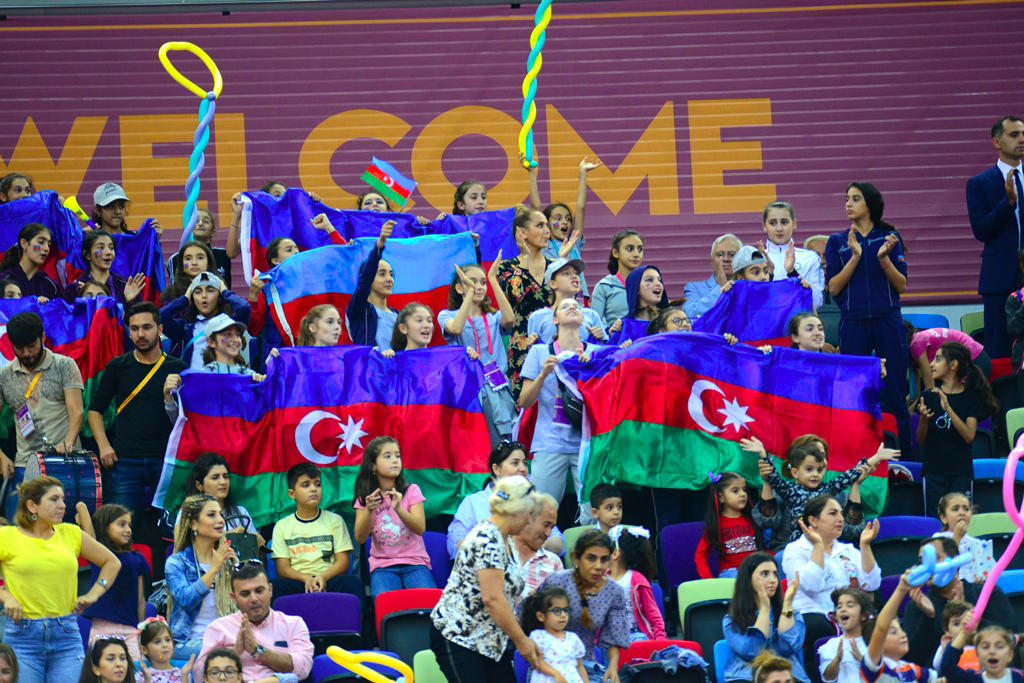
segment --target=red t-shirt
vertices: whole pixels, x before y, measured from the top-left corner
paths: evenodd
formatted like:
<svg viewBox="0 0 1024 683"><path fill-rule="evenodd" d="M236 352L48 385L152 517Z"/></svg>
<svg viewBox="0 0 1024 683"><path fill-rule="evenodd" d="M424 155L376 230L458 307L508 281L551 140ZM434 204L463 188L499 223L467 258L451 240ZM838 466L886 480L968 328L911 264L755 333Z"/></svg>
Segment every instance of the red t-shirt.
<svg viewBox="0 0 1024 683"><path fill-rule="evenodd" d="M719 558L719 571L737 568L744 558L757 550L756 539L757 531L749 517L726 517L719 515L719 534L724 546L724 553ZM703 578L714 578L707 561L713 550L703 535L697 547L696 556L696 563L699 575Z"/></svg>

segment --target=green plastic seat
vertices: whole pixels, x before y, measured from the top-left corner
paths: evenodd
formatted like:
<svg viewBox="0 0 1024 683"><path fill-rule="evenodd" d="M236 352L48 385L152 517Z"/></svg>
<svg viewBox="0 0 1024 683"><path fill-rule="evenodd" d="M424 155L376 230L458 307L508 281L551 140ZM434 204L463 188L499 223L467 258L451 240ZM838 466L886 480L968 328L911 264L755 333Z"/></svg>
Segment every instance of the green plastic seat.
<svg viewBox="0 0 1024 683"><path fill-rule="evenodd" d="M1005 512L991 512L987 513L980 513L972 515L971 520L968 526L968 534L975 537L979 537L997 534L1013 533L1018 529Z"/></svg>
<svg viewBox="0 0 1024 683"><path fill-rule="evenodd" d="M1006 412L1005 418L1007 433L1007 440L1011 447L1015 446L1015 437L1018 431L1024 428L1024 407L1013 408Z"/></svg>
<svg viewBox="0 0 1024 683"><path fill-rule="evenodd" d="M984 311L972 311L962 315L960 321L960 327L961 331L969 335L984 329Z"/></svg>
<svg viewBox="0 0 1024 683"><path fill-rule="evenodd" d="M572 558L572 554L579 536L587 529L592 528L591 526L576 526L563 531L564 547L564 563L567 569L572 569L574 566Z"/></svg>
<svg viewBox="0 0 1024 683"><path fill-rule="evenodd" d="M705 601L722 599L731 600L733 594L736 578L713 578L711 579L700 579L681 583L677 588L677 602L680 620L680 628L683 629L686 609L691 605Z"/></svg>
<svg viewBox="0 0 1024 683"><path fill-rule="evenodd" d="M418 652L414 655L413 670L413 677L417 683L448 683L446 678L441 671L437 663L435 655L432 650L423 650Z"/></svg>

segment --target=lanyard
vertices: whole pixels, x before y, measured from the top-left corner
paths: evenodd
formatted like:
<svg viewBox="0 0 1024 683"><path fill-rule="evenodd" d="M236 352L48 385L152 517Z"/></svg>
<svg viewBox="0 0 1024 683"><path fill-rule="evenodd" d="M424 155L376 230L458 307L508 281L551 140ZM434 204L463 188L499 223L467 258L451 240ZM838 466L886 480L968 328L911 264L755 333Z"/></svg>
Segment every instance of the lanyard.
<svg viewBox="0 0 1024 683"><path fill-rule="evenodd" d="M37 371L30 383L25 394L25 399L28 400L32 392L35 387L41 376L41 371Z"/></svg>
<svg viewBox="0 0 1024 683"><path fill-rule="evenodd" d="M626 286L626 282L624 278L620 275L617 272L615 275L616 277L624 287Z"/></svg>
<svg viewBox="0 0 1024 683"><path fill-rule="evenodd" d="M560 353L561 349L559 343L556 339L553 343L553 347L556 355ZM578 350L585 350L585 345L581 342Z"/></svg>
<svg viewBox="0 0 1024 683"><path fill-rule="evenodd" d="M486 317L486 313L480 317L483 322L487 340L488 357L493 357L492 337ZM476 350L479 356L481 350L479 336L471 317L469 320L472 329L475 342Z"/></svg>

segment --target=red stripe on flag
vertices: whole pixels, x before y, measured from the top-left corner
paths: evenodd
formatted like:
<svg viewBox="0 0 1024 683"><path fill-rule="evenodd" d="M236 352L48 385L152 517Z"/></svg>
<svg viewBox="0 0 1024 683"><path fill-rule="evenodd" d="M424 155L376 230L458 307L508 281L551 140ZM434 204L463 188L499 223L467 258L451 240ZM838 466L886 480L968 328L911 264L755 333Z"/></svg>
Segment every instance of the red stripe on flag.
<svg viewBox="0 0 1024 683"><path fill-rule="evenodd" d="M608 432L624 421L646 422L680 428L700 430L717 438L734 441L753 435L761 439L769 453L782 455L797 436L813 432L827 441L830 451L829 469L839 471L848 469L861 459L874 454L883 439L878 421L866 412L831 408L763 393L692 373L680 367L646 359L635 358L622 363L602 378L580 383L580 390L584 394L594 437ZM707 383L698 386L698 394L693 394L693 387L699 380ZM875 473L884 476L884 463ZM689 405L692 397L696 402L692 410Z"/></svg>
<svg viewBox="0 0 1024 683"><path fill-rule="evenodd" d="M439 468L457 472L474 474L488 472L489 439L486 424L482 414L439 405L392 405L365 403L346 406L300 407L271 411L254 423L238 418L204 416L185 411L188 419L183 428L176 457L179 461L192 462L205 451L219 452L233 464L232 474L250 476L270 472L284 472L299 463L321 459L315 463L322 467L360 465L364 449L373 437L385 435L396 437L402 446L403 468L409 470ZM445 434L437 434L437 425L445 426ZM347 435L349 448L345 447Z"/></svg>

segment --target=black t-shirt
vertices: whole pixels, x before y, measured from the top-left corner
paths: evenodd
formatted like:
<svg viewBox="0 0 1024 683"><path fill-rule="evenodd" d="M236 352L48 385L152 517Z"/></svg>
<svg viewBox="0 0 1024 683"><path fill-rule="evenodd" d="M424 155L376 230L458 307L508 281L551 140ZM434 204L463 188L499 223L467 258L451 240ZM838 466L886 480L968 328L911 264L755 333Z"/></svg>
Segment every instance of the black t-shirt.
<svg viewBox="0 0 1024 683"><path fill-rule="evenodd" d="M188 366L180 359L168 356L160 368L143 388L116 418L114 438L112 444L119 458L130 457L163 457L172 425L164 409L163 387L168 375L182 372ZM133 351L112 359L105 368L90 403L90 409L103 413L112 402L116 409L154 367L136 361Z"/></svg>
<svg viewBox="0 0 1024 683"><path fill-rule="evenodd" d="M973 477L972 451L971 444L967 443L952 424L952 420L941 407L940 398L936 392L926 391L924 395L925 404L934 414L930 421L924 446L923 469L925 474L953 476ZM974 417L980 421L987 416L984 408L974 392L966 390L959 393L947 395L950 407L962 421L966 422L969 417Z"/></svg>

